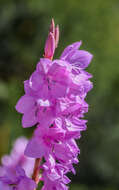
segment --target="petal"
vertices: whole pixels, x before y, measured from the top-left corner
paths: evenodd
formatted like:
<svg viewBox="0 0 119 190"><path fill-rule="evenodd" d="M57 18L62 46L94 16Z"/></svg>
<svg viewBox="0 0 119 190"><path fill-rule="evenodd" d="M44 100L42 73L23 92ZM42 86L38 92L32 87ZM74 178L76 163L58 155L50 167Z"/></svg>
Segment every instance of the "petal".
<svg viewBox="0 0 119 190"><path fill-rule="evenodd" d="M38 114L38 120L41 126L50 126L54 119L55 115L53 114L55 114L53 108L45 107L40 107Z"/></svg>
<svg viewBox="0 0 119 190"><path fill-rule="evenodd" d="M83 69L87 67L91 61L93 57L94 56L90 53L86 51L82 50L74 50L76 51L72 52L72 56L70 53L69 56L68 55L67 59L71 64L73 64L78 67L83 68Z"/></svg>
<svg viewBox="0 0 119 190"><path fill-rule="evenodd" d="M34 95L34 91L30 88L29 84L29 80L25 80L27 81L24 81L24 90L27 95L32 96Z"/></svg>
<svg viewBox="0 0 119 190"><path fill-rule="evenodd" d="M31 76L29 80L29 84L30 88L34 90L35 91L36 91L40 90L43 84L44 84L43 75L44 74L38 73L36 70Z"/></svg>
<svg viewBox="0 0 119 190"><path fill-rule="evenodd" d="M53 127L49 129L50 134L51 132L51 136L54 140L58 141L60 141L64 140L65 132L65 130L61 128Z"/></svg>
<svg viewBox="0 0 119 190"><path fill-rule="evenodd" d="M23 178L20 182L17 187L17 190L34 190L36 187L36 183L31 179L26 177L24 178Z"/></svg>
<svg viewBox="0 0 119 190"><path fill-rule="evenodd" d="M81 46L82 42L80 41L78 42L76 42L66 47L61 55L60 59L61 58L62 59L66 59L66 57L67 57L69 53L71 53L72 50L76 50L77 49Z"/></svg>
<svg viewBox="0 0 119 190"><path fill-rule="evenodd" d="M66 176L64 176L63 179L63 183L67 184L71 182L71 180Z"/></svg>
<svg viewBox="0 0 119 190"><path fill-rule="evenodd" d="M43 74L47 74L48 71L52 64L52 61L50 59L46 58L41 58L39 63L37 65L36 69L39 73Z"/></svg>
<svg viewBox="0 0 119 190"><path fill-rule="evenodd" d="M38 119L37 120L36 110L37 112L36 108L29 110L28 112L23 115L22 120L22 126L25 128L34 126L36 124Z"/></svg>
<svg viewBox="0 0 119 190"><path fill-rule="evenodd" d="M63 144L55 144L54 147L54 153L57 159L64 162L68 162L71 158L72 160L72 152L71 152L69 147L68 147L66 143L61 143Z"/></svg>
<svg viewBox="0 0 119 190"><path fill-rule="evenodd" d="M19 177L20 176L24 177L25 176L25 172L24 169L19 166L16 166L15 171L16 169L16 175Z"/></svg>
<svg viewBox="0 0 119 190"><path fill-rule="evenodd" d="M0 180L0 190L11 190L11 187L10 189L9 185L6 184L1 182Z"/></svg>
<svg viewBox="0 0 119 190"><path fill-rule="evenodd" d="M48 76L50 76L50 78L54 81L62 82L62 83L66 84L70 81L68 81L68 76L71 71L71 69L72 69L70 64L68 64L68 62L60 60L54 60L52 65L50 69L49 68Z"/></svg>
<svg viewBox="0 0 119 190"><path fill-rule="evenodd" d="M25 112L29 111L29 109L33 108L35 104L35 101L33 97L26 95L25 95L21 97L17 103L15 108L16 108L17 111L21 113L25 113Z"/></svg>
<svg viewBox="0 0 119 190"><path fill-rule="evenodd" d="M64 97L66 96L67 88L68 87L64 85L57 82L55 83L55 82L50 85L51 91L51 95L53 98L57 98Z"/></svg>
<svg viewBox="0 0 119 190"><path fill-rule="evenodd" d="M37 92L38 97L44 100L49 99L49 94L48 85L47 85L44 83L41 88L40 90L39 88L38 94Z"/></svg>
<svg viewBox="0 0 119 190"><path fill-rule="evenodd" d="M34 137L29 141L29 142L25 150L25 155L29 157L36 158L41 158L43 155L44 157L44 155L46 151L45 147L42 141L43 140L38 139L40 138Z"/></svg>
<svg viewBox="0 0 119 190"><path fill-rule="evenodd" d="M52 154L48 154L46 161L48 161L44 164L42 165L47 167L48 164L48 169L50 166L51 169L54 168L56 163L55 164L55 159Z"/></svg>

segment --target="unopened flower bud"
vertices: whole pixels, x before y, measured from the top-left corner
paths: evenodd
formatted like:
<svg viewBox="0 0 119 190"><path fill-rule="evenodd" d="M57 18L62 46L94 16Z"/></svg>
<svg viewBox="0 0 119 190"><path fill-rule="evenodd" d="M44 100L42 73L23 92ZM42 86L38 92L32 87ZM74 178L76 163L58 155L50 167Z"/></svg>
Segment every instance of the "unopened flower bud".
<svg viewBox="0 0 119 190"><path fill-rule="evenodd" d="M55 47L55 42L54 35L50 32L47 39L45 46L45 50L44 57L47 58L52 59L53 55L54 55Z"/></svg>

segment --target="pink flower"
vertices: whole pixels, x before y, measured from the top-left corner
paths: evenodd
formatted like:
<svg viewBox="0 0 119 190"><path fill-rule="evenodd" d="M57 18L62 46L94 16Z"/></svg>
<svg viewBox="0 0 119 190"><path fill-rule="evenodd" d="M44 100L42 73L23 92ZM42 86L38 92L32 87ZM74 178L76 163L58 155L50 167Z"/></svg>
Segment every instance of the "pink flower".
<svg viewBox="0 0 119 190"><path fill-rule="evenodd" d="M30 141L29 142L27 146L25 151L25 155L30 156L28 157L39 158L43 157L47 158L48 154L53 151L53 148L56 143L62 140L65 132L62 128L56 126L56 124L55 123L53 128L52 125L50 129L50 127L40 126L39 125L35 131L34 135Z"/></svg>
<svg viewBox="0 0 119 190"><path fill-rule="evenodd" d="M36 187L36 185L34 181L26 176L24 170L19 166L20 167L16 167L14 172L15 173L11 172L12 171L8 169L6 174L4 176L0 177L0 189L3 190L25 190L29 189L30 190L34 190Z"/></svg>
<svg viewBox="0 0 119 190"><path fill-rule="evenodd" d="M13 146L13 148L10 155L5 155L3 156L1 161L2 163L2 165L0 169L0 176L2 176L6 174L8 170L12 172L13 173L15 172L15 168L18 166L22 167L25 171L27 176L29 176L30 177L33 171L34 164L35 160L32 158L27 157L24 155L24 151L28 142L28 141L25 137L22 137L18 138L15 142Z"/></svg>
<svg viewBox="0 0 119 190"><path fill-rule="evenodd" d="M91 61L93 57L93 55L86 51L82 50L78 50L80 47L82 43L81 40L80 42L76 42L66 47L63 52L60 58L61 59L67 61L75 68L75 66L78 70L80 69L84 69L88 66Z"/></svg>
<svg viewBox="0 0 119 190"><path fill-rule="evenodd" d="M57 98L64 97L65 97L68 92L70 81L68 74L69 71L70 73L70 69L69 69L64 61L60 61L56 60L52 62L47 59L41 59L37 66L37 70L33 73L28 81L25 81L25 95L21 97L16 106L16 110L24 114L22 119L22 123L23 127L30 127L34 125L39 122L43 124L42 119L42 115L46 116L44 118L48 117L47 112L44 110L48 109L52 110L51 116L52 115L56 115L53 113L54 107L53 103Z"/></svg>
<svg viewBox="0 0 119 190"><path fill-rule="evenodd" d="M56 163L55 162L54 157L53 159L52 155L49 155L49 156L46 163L43 164L43 174L42 178L44 182L44 187L43 185L42 190L47 190L47 189L51 190L55 189L56 190L68 190L68 187L65 185L68 184L70 182L69 178L65 175L69 170L68 168L60 164Z"/></svg>

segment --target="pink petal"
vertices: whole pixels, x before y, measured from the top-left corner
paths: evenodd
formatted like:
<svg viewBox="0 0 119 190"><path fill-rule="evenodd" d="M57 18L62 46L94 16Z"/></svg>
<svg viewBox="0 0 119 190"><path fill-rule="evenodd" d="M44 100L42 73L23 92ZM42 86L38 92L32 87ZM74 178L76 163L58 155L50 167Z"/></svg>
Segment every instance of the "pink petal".
<svg viewBox="0 0 119 190"><path fill-rule="evenodd" d="M42 158L40 157L44 156L45 152L45 147L43 143L39 138L35 137L33 137L29 142L25 150L25 155L29 157L36 158Z"/></svg>
<svg viewBox="0 0 119 190"><path fill-rule="evenodd" d="M21 113L25 113L25 112L29 111L29 109L33 108L35 103L34 98L30 96L26 95L25 95L21 97L17 103L15 108L16 108L17 111Z"/></svg>
<svg viewBox="0 0 119 190"><path fill-rule="evenodd" d="M69 56L68 55L67 60L69 60L69 62L77 66L78 67L83 68L83 69L87 67L91 61L93 57L93 55L87 51L81 50L77 50L73 52L72 51L72 56L70 53Z"/></svg>
<svg viewBox="0 0 119 190"><path fill-rule="evenodd" d="M81 41L77 42L76 42L66 47L61 55L62 56L59 58L64 59L68 56L69 52L70 54L72 50L76 50L76 49L80 48L80 47L82 43Z"/></svg>
<svg viewBox="0 0 119 190"><path fill-rule="evenodd" d="M35 91L39 91L37 90L41 89L42 86L44 82L43 77L44 76L36 71L31 75L31 76L29 80L29 84L30 88L34 90Z"/></svg>
<svg viewBox="0 0 119 190"><path fill-rule="evenodd" d="M35 116L36 108L29 110L28 112L23 115L22 120L22 125L24 128L31 127L37 123L37 118L36 114Z"/></svg>
<svg viewBox="0 0 119 190"><path fill-rule="evenodd" d="M53 85L53 82L50 86L51 90L51 94L53 98L57 98L64 97L66 94L67 88L68 87L64 85L57 82L55 84L55 81Z"/></svg>
<svg viewBox="0 0 119 190"><path fill-rule="evenodd" d="M26 177L24 178L23 178L20 182L17 187L17 190L34 190L36 187L36 183L31 179Z"/></svg>
<svg viewBox="0 0 119 190"><path fill-rule="evenodd" d="M44 74L46 74L51 66L52 65L52 61L50 59L46 58L41 58L39 63L37 64L37 68L36 69L39 73Z"/></svg>

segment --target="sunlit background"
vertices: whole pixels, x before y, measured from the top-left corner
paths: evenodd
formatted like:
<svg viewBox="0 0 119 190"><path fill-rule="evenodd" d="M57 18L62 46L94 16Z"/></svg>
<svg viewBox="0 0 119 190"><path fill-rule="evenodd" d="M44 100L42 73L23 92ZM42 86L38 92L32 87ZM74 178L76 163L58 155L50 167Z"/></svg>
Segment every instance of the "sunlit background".
<svg viewBox="0 0 119 190"><path fill-rule="evenodd" d="M20 96L24 94L23 87L23 81L27 79L34 70L39 58L43 56L43 50L48 31L48 28L52 17L54 17L56 23L60 24L60 39L59 46L54 57L59 57L65 46L76 41L82 40L83 44L81 48L87 50L93 54L94 58L87 71L93 74L94 89L88 94L87 101L90 105L89 112L85 117L89 120L88 125L88 130L82 133L82 138L78 143L81 150L79 165L76 167L77 173L75 176L69 175L72 180L70 187L71 190L117 190L119 186L119 0L16 0L0 0L0 158L4 153L9 153L13 142L17 137L22 135L29 137L31 136L33 129L23 129L21 126L21 115L16 112L14 107Z"/></svg>

